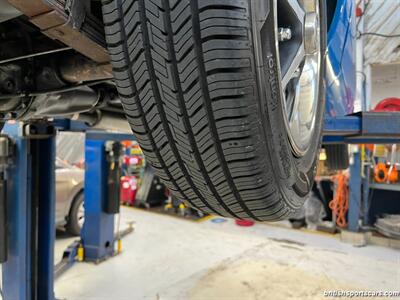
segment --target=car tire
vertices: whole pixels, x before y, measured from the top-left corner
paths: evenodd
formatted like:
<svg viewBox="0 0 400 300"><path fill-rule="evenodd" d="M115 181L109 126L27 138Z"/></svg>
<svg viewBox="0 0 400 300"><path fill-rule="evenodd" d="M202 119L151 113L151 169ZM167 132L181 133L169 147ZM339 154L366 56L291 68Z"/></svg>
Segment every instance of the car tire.
<svg viewBox="0 0 400 300"><path fill-rule="evenodd" d="M313 111L313 131L306 150L300 155L296 152L288 136L287 114L284 107L281 68L278 50L276 46L278 25L276 21L282 0L257 1L243 0L103 0L103 14L107 43L114 72L115 80L127 118L135 135L149 162L174 195L207 213L242 219L269 221L287 218L302 206L311 189L316 170L316 160L320 147L324 105L324 56L326 44L325 0L319 1L314 10L319 11L317 27L321 33L318 37L318 64L316 68L316 93Z"/></svg>
<svg viewBox="0 0 400 300"><path fill-rule="evenodd" d="M335 171L338 170L346 170L349 166L349 156L348 145L346 144L334 144L330 145L326 145L324 146L325 148L327 159L326 161L328 169Z"/></svg>
<svg viewBox="0 0 400 300"><path fill-rule="evenodd" d="M84 196L83 192L81 192L77 195L76 195L73 201L69 212L67 225L66 226L66 231L70 234L74 236L79 236L81 232L82 226L82 222L81 218L84 218L81 216L82 212L81 212L84 202Z"/></svg>

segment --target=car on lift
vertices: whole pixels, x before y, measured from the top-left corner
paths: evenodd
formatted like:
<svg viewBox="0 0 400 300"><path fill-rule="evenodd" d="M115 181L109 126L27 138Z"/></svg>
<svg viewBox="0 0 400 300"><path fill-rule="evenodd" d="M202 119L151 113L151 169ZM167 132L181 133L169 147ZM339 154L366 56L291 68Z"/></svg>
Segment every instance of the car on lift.
<svg viewBox="0 0 400 300"><path fill-rule="evenodd" d="M84 169L73 166L66 162L56 157L55 168L56 166L56 220L55 220L57 228L64 229L70 234L76 236L80 235L80 232L83 226L84 220Z"/></svg>
<svg viewBox="0 0 400 300"><path fill-rule="evenodd" d="M86 122L90 126L115 125L118 120L127 120L150 164L175 196L206 212L240 219L277 220L290 217L303 205L313 185L318 154L321 146L324 115L337 116L352 113L355 88L354 47L356 26L354 0L167 0L163 1L141 0L124 1L120 0L0 0L0 117L3 122L12 119L27 121L64 117ZM337 157L343 155L344 148L327 146L327 152Z"/></svg>

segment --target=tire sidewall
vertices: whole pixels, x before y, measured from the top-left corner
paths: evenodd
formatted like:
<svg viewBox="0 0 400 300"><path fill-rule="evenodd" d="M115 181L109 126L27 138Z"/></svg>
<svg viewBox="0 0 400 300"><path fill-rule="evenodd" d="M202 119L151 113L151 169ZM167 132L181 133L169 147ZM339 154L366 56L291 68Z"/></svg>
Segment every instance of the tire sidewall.
<svg viewBox="0 0 400 300"><path fill-rule="evenodd" d="M68 223L66 227L67 231L71 234L76 236L80 235L80 232L82 228L79 226L78 214L80 205L84 202L84 197L83 192L79 192L74 198L73 202L71 206L68 219Z"/></svg>
<svg viewBox="0 0 400 300"><path fill-rule="evenodd" d="M284 117L285 113L283 109L280 77L278 67L279 62L276 51L275 24L275 13L273 9L273 0L269 0L269 5L262 4L262 0L251 1L252 29L252 33L258 81L260 105L260 110L264 124L266 143L278 185L285 201L294 211L302 206L311 189L316 171L316 163L322 139L322 129L325 107L325 87L324 78L325 74L326 34L321 34L321 41L322 45L319 88L319 104L316 116L314 137L306 154L300 158L295 157L287 134ZM326 15L325 0L320 0L321 33L326 33ZM267 34L267 38L262 42L261 34Z"/></svg>

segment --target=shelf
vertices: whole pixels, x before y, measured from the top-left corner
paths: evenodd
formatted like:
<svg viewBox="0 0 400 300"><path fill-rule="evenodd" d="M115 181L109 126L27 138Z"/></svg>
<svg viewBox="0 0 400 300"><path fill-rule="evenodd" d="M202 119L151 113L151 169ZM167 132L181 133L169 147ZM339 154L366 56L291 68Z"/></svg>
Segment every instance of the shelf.
<svg viewBox="0 0 400 300"><path fill-rule="evenodd" d="M384 184L378 183L372 183L368 186L372 189L376 189L387 190L396 191L400 192L400 184L388 184L382 183Z"/></svg>

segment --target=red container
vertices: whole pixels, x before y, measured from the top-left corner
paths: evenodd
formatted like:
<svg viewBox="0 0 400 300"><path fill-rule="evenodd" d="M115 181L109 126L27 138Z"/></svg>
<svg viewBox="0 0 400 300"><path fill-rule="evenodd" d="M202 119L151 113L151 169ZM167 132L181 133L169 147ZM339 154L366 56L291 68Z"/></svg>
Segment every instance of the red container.
<svg viewBox="0 0 400 300"><path fill-rule="evenodd" d="M235 222L238 226L249 227L254 225L255 223L256 222L245 220L235 220Z"/></svg>
<svg viewBox="0 0 400 300"><path fill-rule="evenodd" d="M137 190L137 180L136 176L122 176L120 182L120 200L123 204L130 205L134 206Z"/></svg>

